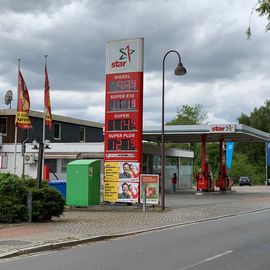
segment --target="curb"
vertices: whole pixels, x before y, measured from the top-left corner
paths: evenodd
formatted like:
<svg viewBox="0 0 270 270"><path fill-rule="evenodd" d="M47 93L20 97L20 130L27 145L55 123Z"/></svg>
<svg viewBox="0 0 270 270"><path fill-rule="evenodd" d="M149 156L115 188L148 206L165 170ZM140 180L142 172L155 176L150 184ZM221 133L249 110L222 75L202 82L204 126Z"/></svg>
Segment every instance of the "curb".
<svg viewBox="0 0 270 270"><path fill-rule="evenodd" d="M260 209L237 213L219 216L193 221L188 222L178 223L156 227L124 233L120 234L104 235L96 236L77 240L65 241L57 243L48 244L37 246L31 247L24 249L7 253L2 255L0 255L0 259L5 259L17 256L46 251L54 250L66 247L70 247L83 244L100 241L112 239L144 233L152 231L162 230L182 226L195 224L210 221L227 218L244 215L258 212L262 212L270 210L270 206L269 208Z"/></svg>

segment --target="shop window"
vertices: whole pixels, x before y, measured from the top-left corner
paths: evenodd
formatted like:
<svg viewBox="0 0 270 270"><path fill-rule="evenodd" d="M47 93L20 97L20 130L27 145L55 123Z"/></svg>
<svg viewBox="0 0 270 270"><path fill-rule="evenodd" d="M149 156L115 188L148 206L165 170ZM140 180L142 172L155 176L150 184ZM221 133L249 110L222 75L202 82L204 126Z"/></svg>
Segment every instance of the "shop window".
<svg viewBox="0 0 270 270"><path fill-rule="evenodd" d="M66 173L67 169L67 164L73 160L66 159L62 159L61 162L61 173Z"/></svg>
<svg viewBox="0 0 270 270"><path fill-rule="evenodd" d="M80 127L80 142L85 142L85 127Z"/></svg>
<svg viewBox="0 0 270 270"><path fill-rule="evenodd" d="M182 157L180 159L180 164L183 166L187 166L192 165L192 161L193 159L192 158Z"/></svg>
<svg viewBox="0 0 270 270"><path fill-rule="evenodd" d="M166 166L169 167L178 167L178 157L166 157Z"/></svg>
<svg viewBox="0 0 270 270"><path fill-rule="evenodd" d="M7 169L8 162L8 158L7 155L0 155L0 169Z"/></svg>
<svg viewBox="0 0 270 270"><path fill-rule="evenodd" d="M61 124L59 123L54 123L54 139L59 140L61 139Z"/></svg>
<svg viewBox="0 0 270 270"><path fill-rule="evenodd" d="M6 135L7 131L7 118L5 117L0 117L0 133L3 133L1 134Z"/></svg>

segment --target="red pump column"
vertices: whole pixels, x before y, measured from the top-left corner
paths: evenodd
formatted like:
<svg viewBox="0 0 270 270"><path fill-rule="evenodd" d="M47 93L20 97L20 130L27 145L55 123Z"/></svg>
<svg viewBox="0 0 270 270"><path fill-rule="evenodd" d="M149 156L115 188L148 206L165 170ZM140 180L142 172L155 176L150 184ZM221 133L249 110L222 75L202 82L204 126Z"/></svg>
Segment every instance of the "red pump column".
<svg viewBox="0 0 270 270"><path fill-rule="evenodd" d="M202 174L201 178L198 182L198 189L202 190L203 191L208 190L208 170L206 162L206 135L202 135L202 151L201 166Z"/></svg>
<svg viewBox="0 0 270 270"><path fill-rule="evenodd" d="M216 186L220 188L220 191L225 190L226 186L226 167L223 161L223 145L224 139L219 139L219 178L217 182L216 181Z"/></svg>

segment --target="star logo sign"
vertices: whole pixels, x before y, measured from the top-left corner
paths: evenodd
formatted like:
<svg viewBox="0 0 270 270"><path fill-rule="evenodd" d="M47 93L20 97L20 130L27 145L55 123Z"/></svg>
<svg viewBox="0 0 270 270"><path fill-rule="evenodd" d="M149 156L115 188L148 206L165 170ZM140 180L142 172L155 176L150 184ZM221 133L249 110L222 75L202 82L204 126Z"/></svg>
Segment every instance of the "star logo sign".
<svg viewBox="0 0 270 270"><path fill-rule="evenodd" d="M118 51L120 51L121 55L119 59L120 60L128 59L129 63L131 62L131 55L136 51L132 49L131 50L129 45L128 45L124 48L122 48Z"/></svg>
<svg viewBox="0 0 270 270"><path fill-rule="evenodd" d="M232 132L231 131L233 130L233 126L229 125L226 126L226 131Z"/></svg>

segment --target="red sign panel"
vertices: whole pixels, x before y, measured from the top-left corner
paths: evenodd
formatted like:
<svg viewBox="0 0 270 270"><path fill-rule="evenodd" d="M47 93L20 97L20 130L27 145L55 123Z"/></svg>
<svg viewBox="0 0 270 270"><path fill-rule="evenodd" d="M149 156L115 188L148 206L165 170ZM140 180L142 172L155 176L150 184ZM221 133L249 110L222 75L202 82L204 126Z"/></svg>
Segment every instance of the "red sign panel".
<svg viewBox="0 0 270 270"><path fill-rule="evenodd" d="M106 103L105 126L105 161L133 161L142 162L142 123L143 89L143 72L127 72L129 73L107 74L106 77Z"/></svg>

